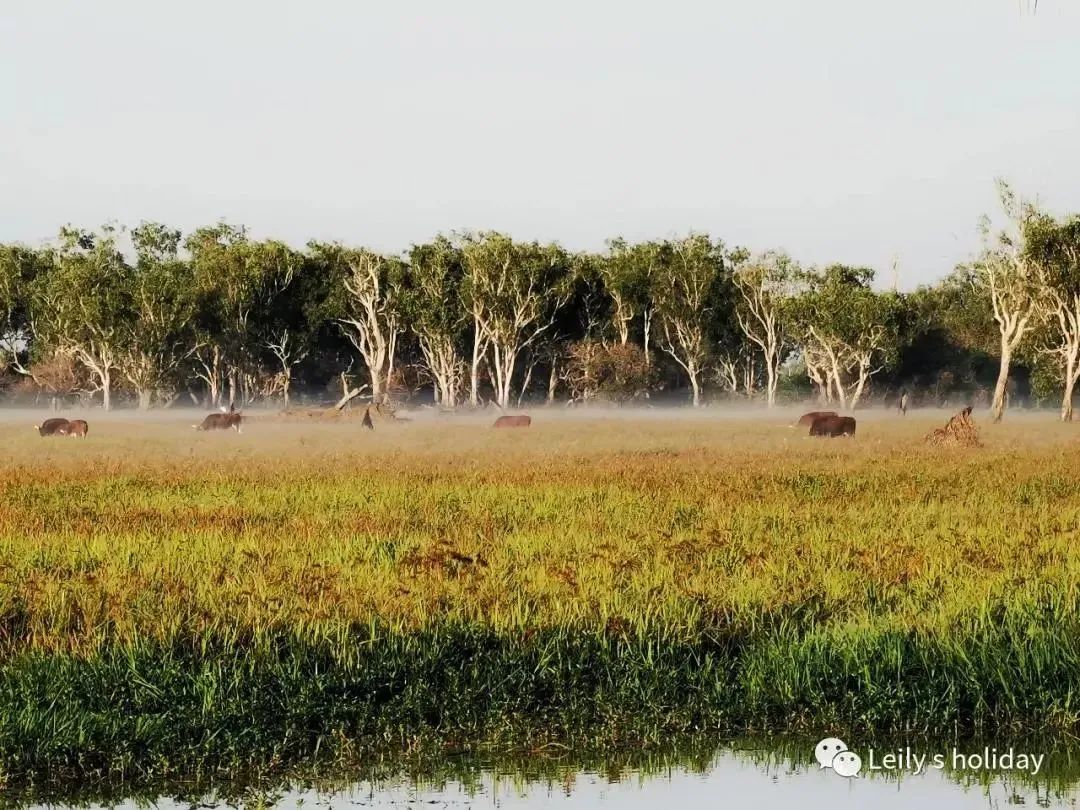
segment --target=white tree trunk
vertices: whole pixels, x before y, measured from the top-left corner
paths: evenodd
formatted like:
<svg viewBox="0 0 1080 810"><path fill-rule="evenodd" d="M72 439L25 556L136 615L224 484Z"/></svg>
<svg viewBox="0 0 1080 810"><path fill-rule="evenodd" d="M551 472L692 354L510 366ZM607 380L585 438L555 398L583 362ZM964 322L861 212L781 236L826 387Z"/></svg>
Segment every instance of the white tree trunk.
<svg viewBox="0 0 1080 810"><path fill-rule="evenodd" d="M99 375L103 398L103 408L106 412L111 410L111 370L108 366L104 366Z"/></svg>
<svg viewBox="0 0 1080 810"><path fill-rule="evenodd" d="M845 389L840 375L840 371L835 359L833 357L829 374L831 382L835 392L835 396L842 409L847 409L847 398Z"/></svg>
<svg viewBox="0 0 1080 810"><path fill-rule="evenodd" d="M699 379L699 371L693 363L687 369L692 389L692 406L696 408L700 406L701 398L701 391Z"/></svg>
<svg viewBox="0 0 1080 810"><path fill-rule="evenodd" d="M445 408L455 408L457 404L461 365L459 358L451 340L439 336L419 335L419 344L427 367L432 376L434 398L437 404Z"/></svg>
<svg viewBox="0 0 1080 810"><path fill-rule="evenodd" d="M645 359L645 363L647 367L651 365L650 342L651 324L652 322L651 311L647 306L643 313L643 348Z"/></svg>
<svg viewBox="0 0 1080 810"><path fill-rule="evenodd" d="M354 308L349 316L339 320L347 336L361 355L368 369L370 379L372 402L382 403L393 370L396 341L399 332L398 319L393 306L392 290L386 287L381 276L382 258L365 254L349 265L353 274L344 282Z"/></svg>
<svg viewBox="0 0 1080 810"><path fill-rule="evenodd" d="M206 383L208 407L215 408L219 407L221 395L220 386L221 375L220 368L220 351L216 346L211 353L209 362L200 356L196 359L202 370L196 372L196 376ZM196 352L199 347L192 349L192 353Z"/></svg>
<svg viewBox="0 0 1080 810"><path fill-rule="evenodd" d="M629 337L629 326L633 317L632 309L627 305L624 298L616 293L612 293L611 297L614 304L614 321L618 335L620 345L624 346L628 343Z"/></svg>
<svg viewBox="0 0 1080 810"><path fill-rule="evenodd" d="M1072 400L1076 382L1080 374L1080 294L1075 294L1067 298L1055 293L1054 298L1054 307L1059 329L1059 345L1046 353L1059 356L1063 375L1063 394L1061 408L1061 421L1072 421L1073 413Z"/></svg>
<svg viewBox="0 0 1080 810"><path fill-rule="evenodd" d="M111 373L114 367L114 360L110 352L106 350L93 350L75 349L76 356L89 371L97 381L103 397L102 401L103 409L107 411L111 410Z"/></svg>
<svg viewBox="0 0 1080 810"><path fill-rule="evenodd" d="M534 370L537 362L535 355L533 355L526 368L526 373L517 397L517 406L520 410L522 406L523 399L528 389L531 379Z"/></svg>
<svg viewBox="0 0 1080 810"><path fill-rule="evenodd" d="M389 335L387 349L385 378L386 380L384 391L387 395L392 390L397 340L399 333L395 323L389 327Z"/></svg>
<svg viewBox="0 0 1080 810"><path fill-rule="evenodd" d="M494 363L496 398L499 405L505 409L509 407L511 399L512 378L519 347L508 345L501 345L496 341L492 341L492 350L494 357Z"/></svg>
<svg viewBox="0 0 1080 810"><path fill-rule="evenodd" d="M1012 349L1007 339L1003 336L998 378L995 386L992 404L992 422L1001 422L1006 405L1006 395L1011 359Z"/></svg>
<svg viewBox="0 0 1080 810"><path fill-rule="evenodd" d="M856 386L851 398L850 404L850 408L853 412L857 407L863 393L866 382L869 376L869 369L868 365L860 364L858 372L858 378Z"/></svg>
<svg viewBox="0 0 1080 810"><path fill-rule="evenodd" d="M819 365L804 355L804 359L807 369L807 375L811 382L816 387L817 393L817 399L819 403L831 403L831 378L827 378Z"/></svg>
<svg viewBox="0 0 1080 810"><path fill-rule="evenodd" d="M479 404L479 389L480 367L486 348L486 343L479 317L474 315L474 335L470 373L470 405L476 408Z"/></svg>
<svg viewBox="0 0 1080 810"><path fill-rule="evenodd" d="M1068 422L1072 420L1073 416L1073 394L1077 376L1076 371L1077 362L1075 357L1069 360L1066 371L1061 409L1061 421Z"/></svg>

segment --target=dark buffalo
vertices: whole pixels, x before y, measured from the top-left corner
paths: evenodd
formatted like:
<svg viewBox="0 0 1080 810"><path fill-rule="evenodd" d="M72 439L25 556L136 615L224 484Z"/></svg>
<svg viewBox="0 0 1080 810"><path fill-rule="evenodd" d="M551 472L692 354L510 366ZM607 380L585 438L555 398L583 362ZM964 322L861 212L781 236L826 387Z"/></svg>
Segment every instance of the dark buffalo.
<svg viewBox="0 0 1080 810"><path fill-rule="evenodd" d="M826 416L835 416L837 415L835 411L812 411L802 415L794 425L790 425L793 427L809 426L816 418Z"/></svg>
<svg viewBox="0 0 1080 810"><path fill-rule="evenodd" d="M508 428L529 427L531 424L531 417L527 415L505 415L499 417L494 424L494 428Z"/></svg>
<svg viewBox="0 0 1080 810"><path fill-rule="evenodd" d="M69 422L66 435L71 437L84 438L88 435L88 423L83 420L73 420Z"/></svg>
<svg viewBox="0 0 1080 810"><path fill-rule="evenodd" d="M40 436L58 436L67 435L70 423L67 419L61 418L51 418L46 420L40 425L35 427Z"/></svg>
<svg viewBox="0 0 1080 810"><path fill-rule="evenodd" d="M851 417L832 415L825 415L815 419L810 423L809 435L833 437L844 436L854 436L856 429L856 420Z"/></svg>
<svg viewBox="0 0 1080 810"><path fill-rule="evenodd" d="M205 431L235 429L238 433L241 432L242 415L234 411L224 413L212 413L207 415L201 424L192 426L195 430Z"/></svg>

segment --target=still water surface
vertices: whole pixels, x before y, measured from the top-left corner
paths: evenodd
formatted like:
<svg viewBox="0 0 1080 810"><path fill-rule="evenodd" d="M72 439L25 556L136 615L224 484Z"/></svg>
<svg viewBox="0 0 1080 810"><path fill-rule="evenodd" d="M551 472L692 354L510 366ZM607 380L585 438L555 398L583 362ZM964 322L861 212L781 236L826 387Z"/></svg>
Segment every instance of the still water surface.
<svg viewBox="0 0 1080 810"><path fill-rule="evenodd" d="M661 808L665 810L689 810L693 808L799 808L803 810L842 810L846 808L978 809L1016 807L1076 807L1080 797L1075 752L1056 753L1056 763L1038 776L928 768L919 775L897 771L865 773L849 780L817 765L810 755L726 748L704 763L600 772L576 769L572 766L545 769L545 776L482 769L469 779L365 781L339 787L317 789L298 786L228 801L207 797L200 803L162 798L156 801L157 807L186 809L196 806L273 806L279 808L413 808ZM134 809L146 807L146 802L127 801L118 806Z"/></svg>

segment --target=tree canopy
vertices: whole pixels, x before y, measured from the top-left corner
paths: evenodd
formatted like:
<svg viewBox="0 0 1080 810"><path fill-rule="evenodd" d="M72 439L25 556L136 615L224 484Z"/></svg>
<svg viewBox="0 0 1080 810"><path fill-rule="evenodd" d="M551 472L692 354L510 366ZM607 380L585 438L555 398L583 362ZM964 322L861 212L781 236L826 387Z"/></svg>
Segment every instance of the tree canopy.
<svg viewBox="0 0 1080 810"><path fill-rule="evenodd" d="M749 398L770 406L786 398L813 396L849 409L908 390L924 402L989 401L995 388L1005 398L1026 396L1030 379L1037 379L1040 398L1055 385L1064 397L1063 418L1071 418L1072 387L1080 373L1080 217L1054 217L1001 187L1005 226L985 229L985 250L939 282L905 293L879 287L873 269L842 264L808 267L780 250L753 254L703 233L636 243L613 237L602 251L573 253L555 243L525 242L495 231L442 234L394 256L358 246L313 241L300 250L273 239L254 239L244 226L221 222L184 234L162 223L141 222L130 230L111 224L90 230L67 226L45 245L0 244L0 381L10 397L75 396L110 407L118 400L144 408L170 404L178 398L208 406L266 400L288 405L293 396L332 401L347 393L430 402L444 408L492 401L504 408L528 399L686 401L697 405L714 398Z"/></svg>

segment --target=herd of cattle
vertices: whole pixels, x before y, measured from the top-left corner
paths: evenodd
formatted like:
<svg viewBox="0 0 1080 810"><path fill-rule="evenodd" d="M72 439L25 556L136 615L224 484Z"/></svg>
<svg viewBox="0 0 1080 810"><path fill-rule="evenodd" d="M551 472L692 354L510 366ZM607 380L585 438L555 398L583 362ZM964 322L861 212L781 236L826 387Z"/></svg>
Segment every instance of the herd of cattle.
<svg viewBox="0 0 1080 810"><path fill-rule="evenodd" d="M41 437L65 436L83 438L87 436L89 429L88 423L83 420L69 420L62 418L50 418L35 427ZM230 410L224 413L213 413L206 416L202 423L191 426L196 430L202 431L235 429L239 434L243 418L241 413Z"/></svg>
<svg viewBox="0 0 1080 810"><path fill-rule="evenodd" d="M854 436L856 428L856 420L851 417L841 416L833 411L813 411L802 415L792 427L809 427L809 435L829 437ZM40 436L64 436L86 438L89 429L88 424L85 420L69 420L62 418L50 418L35 427ZM208 414L201 423L192 427L199 431L227 430L232 429L241 432L243 417L241 413L231 409L227 412ZM494 428L524 428L531 426L531 417L527 415L504 415L495 420ZM369 411L365 411L364 427L373 428Z"/></svg>

